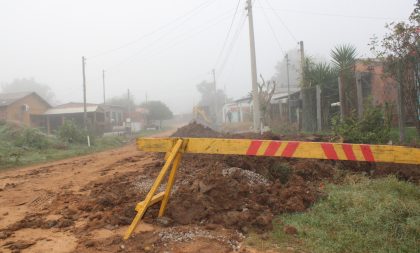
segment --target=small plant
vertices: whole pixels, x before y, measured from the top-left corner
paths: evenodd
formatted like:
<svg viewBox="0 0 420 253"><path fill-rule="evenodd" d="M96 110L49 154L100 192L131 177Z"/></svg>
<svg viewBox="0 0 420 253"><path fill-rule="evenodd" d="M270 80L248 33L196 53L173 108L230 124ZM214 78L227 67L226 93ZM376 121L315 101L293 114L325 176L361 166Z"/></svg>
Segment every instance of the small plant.
<svg viewBox="0 0 420 253"><path fill-rule="evenodd" d="M269 169L269 176L271 180L280 180L281 183L284 184L288 182L289 178L292 173L292 169L286 165L282 163L278 162L275 162Z"/></svg>
<svg viewBox="0 0 420 253"><path fill-rule="evenodd" d="M82 143L86 142L86 132L77 125L74 121L66 120L63 125L59 127L57 134L59 138L63 141L67 143Z"/></svg>
<svg viewBox="0 0 420 253"><path fill-rule="evenodd" d="M365 111L362 118L359 119L355 113L353 113L342 121L340 119L338 115L332 119L332 127L335 134L341 137L344 142L357 143L387 143L390 139L390 131L391 129L389 120L385 119L383 111L380 107L368 107Z"/></svg>

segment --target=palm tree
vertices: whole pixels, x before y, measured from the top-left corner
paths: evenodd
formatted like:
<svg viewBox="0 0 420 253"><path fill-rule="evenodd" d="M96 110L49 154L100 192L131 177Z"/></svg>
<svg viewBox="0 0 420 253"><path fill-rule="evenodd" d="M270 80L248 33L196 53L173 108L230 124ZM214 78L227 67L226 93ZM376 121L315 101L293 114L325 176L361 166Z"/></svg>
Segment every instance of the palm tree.
<svg viewBox="0 0 420 253"><path fill-rule="evenodd" d="M356 105L355 104L354 99L356 95L352 85L354 82L354 73L355 63L357 55L357 51L355 47L351 45L347 44L337 46L331 51L332 63L338 68L341 88L341 96L344 100L340 102L342 108L341 111L342 117L349 116L351 112L350 108Z"/></svg>
<svg viewBox="0 0 420 253"><path fill-rule="evenodd" d="M335 47L331 52L332 61L334 65L339 68L340 72L350 70L354 65L357 55L357 51L355 47L351 45L347 44L348 45L340 45Z"/></svg>

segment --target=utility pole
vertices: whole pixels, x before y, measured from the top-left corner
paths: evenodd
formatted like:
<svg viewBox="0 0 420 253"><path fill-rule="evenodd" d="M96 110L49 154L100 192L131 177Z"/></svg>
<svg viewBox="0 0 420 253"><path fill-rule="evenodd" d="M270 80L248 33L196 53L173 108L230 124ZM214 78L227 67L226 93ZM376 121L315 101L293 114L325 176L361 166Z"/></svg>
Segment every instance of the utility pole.
<svg viewBox="0 0 420 253"><path fill-rule="evenodd" d="M213 106L214 108L215 120L216 125L218 120L218 116L217 99L217 93L216 80L215 69L212 70L213 78L213 89L214 98L213 100L214 104Z"/></svg>
<svg viewBox="0 0 420 253"><path fill-rule="evenodd" d="M105 106L106 100L105 85L105 70L102 71L103 90L103 103Z"/></svg>
<svg viewBox="0 0 420 253"><path fill-rule="evenodd" d="M87 134L87 142L89 148L90 146L90 137L88 132L87 121L87 114L86 95L86 77L85 73L86 59L83 55L82 57L82 66L83 84L83 103L84 113L83 115L84 129Z"/></svg>
<svg viewBox="0 0 420 253"><path fill-rule="evenodd" d="M286 65L287 85L288 101L288 118L290 124L291 122L291 115L290 92L290 86L289 69L289 61L288 54L286 54L285 57L286 61Z"/></svg>
<svg viewBox="0 0 420 253"><path fill-rule="evenodd" d="M305 77L305 60L304 45L303 41L300 41L299 44L300 48L301 64L301 74L302 84L304 87Z"/></svg>
<svg viewBox="0 0 420 253"><path fill-rule="evenodd" d="M84 129L87 130L87 114L86 97L86 80L85 71L86 59L83 55L82 60L82 66L83 84L83 103L84 113L83 117L84 125Z"/></svg>
<svg viewBox="0 0 420 253"><path fill-rule="evenodd" d="M130 91L128 88L127 93L127 103L128 117L126 121L127 125L130 125L125 127L128 127L129 129L130 136L132 132L131 110L130 92Z"/></svg>
<svg viewBox="0 0 420 253"><path fill-rule="evenodd" d="M255 132L259 132L261 125L260 109L258 89L257 78L256 57L255 46L254 29L253 24L252 1L253 0L247 0L247 6L249 25L250 48L251 60L252 83L252 87L253 109L253 127Z"/></svg>

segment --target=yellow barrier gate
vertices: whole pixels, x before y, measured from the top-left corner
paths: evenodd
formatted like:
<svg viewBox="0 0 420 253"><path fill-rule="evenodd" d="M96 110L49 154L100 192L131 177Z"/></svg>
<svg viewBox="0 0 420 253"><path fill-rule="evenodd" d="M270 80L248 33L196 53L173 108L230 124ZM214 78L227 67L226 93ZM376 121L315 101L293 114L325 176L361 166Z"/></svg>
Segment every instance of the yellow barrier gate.
<svg viewBox="0 0 420 253"><path fill-rule="evenodd" d="M234 139L199 138L139 138L137 141L137 146L139 150L151 152L166 152L166 161L156 180L151 188L144 201L137 204L135 209L137 213L123 239L128 239L137 226L148 207L162 200L159 212L159 217L163 216L165 211L174 182L176 172L182 157L182 153L237 155L300 158L306 158L336 160L395 163L410 164L420 164L420 149L401 146L337 143L292 141L262 140ZM173 163L170 173L165 191L155 195L156 192L169 169Z"/></svg>

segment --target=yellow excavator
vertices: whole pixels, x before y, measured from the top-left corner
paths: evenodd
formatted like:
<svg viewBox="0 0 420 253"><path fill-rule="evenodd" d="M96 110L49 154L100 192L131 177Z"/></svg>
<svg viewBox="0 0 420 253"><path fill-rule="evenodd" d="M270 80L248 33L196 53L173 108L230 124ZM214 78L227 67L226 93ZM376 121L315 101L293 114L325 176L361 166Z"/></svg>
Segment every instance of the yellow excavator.
<svg viewBox="0 0 420 253"><path fill-rule="evenodd" d="M212 126L213 122L209 116L209 107L207 106L197 106L193 107L193 120L197 122L198 123L209 126L209 127Z"/></svg>

